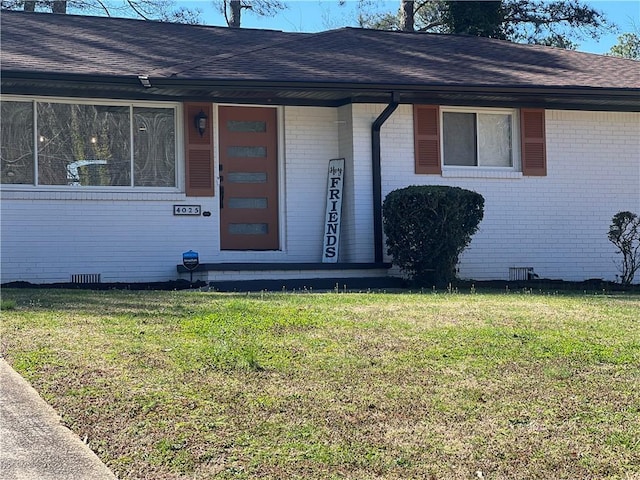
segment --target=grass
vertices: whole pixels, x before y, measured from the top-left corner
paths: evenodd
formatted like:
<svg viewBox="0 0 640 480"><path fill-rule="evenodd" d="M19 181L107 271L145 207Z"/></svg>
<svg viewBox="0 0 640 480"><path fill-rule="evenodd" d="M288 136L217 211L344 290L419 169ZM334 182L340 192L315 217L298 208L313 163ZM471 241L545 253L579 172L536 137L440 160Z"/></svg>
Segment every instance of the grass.
<svg viewBox="0 0 640 480"><path fill-rule="evenodd" d="M366 479L492 478L636 479L640 473L640 295L499 293L350 294L223 294L196 292L159 292L31 290L3 290L1 353L58 410L64 422L89 444L121 479Z"/></svg>

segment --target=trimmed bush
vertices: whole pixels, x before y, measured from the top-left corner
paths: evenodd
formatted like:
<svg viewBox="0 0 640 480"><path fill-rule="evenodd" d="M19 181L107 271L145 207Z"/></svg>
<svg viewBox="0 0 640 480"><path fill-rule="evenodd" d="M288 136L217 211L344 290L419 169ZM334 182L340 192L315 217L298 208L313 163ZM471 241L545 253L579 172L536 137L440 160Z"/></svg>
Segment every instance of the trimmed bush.
<svg viewBox="0 0 640 480"><path fill-rule="evenodd" d="M480 194L457 187L437 186L412 186L390 192L384 200L383 209L384 230L389 254L393 257L393 262L417 284L425 286L438 285L445 285L456 278L456 267L459 256L469 243L483 217L484 199Z"/></svg>

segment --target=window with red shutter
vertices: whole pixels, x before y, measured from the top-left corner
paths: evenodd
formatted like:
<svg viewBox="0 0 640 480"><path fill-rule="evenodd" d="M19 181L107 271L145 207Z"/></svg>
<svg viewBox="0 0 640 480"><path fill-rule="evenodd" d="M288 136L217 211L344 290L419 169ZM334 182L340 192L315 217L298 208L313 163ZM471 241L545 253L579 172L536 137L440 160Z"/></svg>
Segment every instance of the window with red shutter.
<svg viewBox="0 0 640 480"><path fill-rule="evenodd" d="M520 114L520 152L518 152L517 131L517 113L516 109L493 108L447 107L428 105L414 105L414 130L415 174L441 174L443 167L448 169L469 172L475 168L481 168L487 171L519 171L528 176L546 176L545 111L541 109L521 109ZM521 162L517 160L521 154Z"/></svg>

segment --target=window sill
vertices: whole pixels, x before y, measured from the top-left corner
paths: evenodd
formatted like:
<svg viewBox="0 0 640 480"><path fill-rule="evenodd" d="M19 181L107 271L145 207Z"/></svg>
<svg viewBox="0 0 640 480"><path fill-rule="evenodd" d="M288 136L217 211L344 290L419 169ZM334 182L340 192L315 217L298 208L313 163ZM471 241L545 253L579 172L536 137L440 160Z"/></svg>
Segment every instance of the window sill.
<svg viewBox="0 0 640 480"><path fill-rule="evenodd" d="M449 178L487 178L510 179L519 179L523 177L522 171L491 169L477 168L458 168L444 167L442 171L442 176Z"/></svg>
<svg viewBox="0 0 640 480"><path fill-rule="evenodd" d="M67 188L58 188L44 189L37 187L16 186L2 185L1 198L4 200L88 200L127 201L162 200L167 201L180 201L186 198L185 193L174 190L144 189L133 190L131 189L115 190L101 189L93 189L71 190Z"/></svg>

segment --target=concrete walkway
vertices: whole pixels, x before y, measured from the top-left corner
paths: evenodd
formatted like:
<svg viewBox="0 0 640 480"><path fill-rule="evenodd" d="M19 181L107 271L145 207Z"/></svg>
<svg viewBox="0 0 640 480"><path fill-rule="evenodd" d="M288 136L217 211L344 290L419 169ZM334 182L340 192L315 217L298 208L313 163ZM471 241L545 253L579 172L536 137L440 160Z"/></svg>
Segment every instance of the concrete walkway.
<svg viewBox="0 0 640 480"><path fill-rule="evenodd" d="M115 476L86 445L74 434L60 423L60 418L56 413L21 376L16 373L4 360L0 359L0 479L5 480L116 480Z"/></svg>

